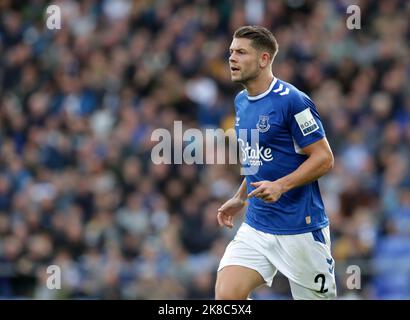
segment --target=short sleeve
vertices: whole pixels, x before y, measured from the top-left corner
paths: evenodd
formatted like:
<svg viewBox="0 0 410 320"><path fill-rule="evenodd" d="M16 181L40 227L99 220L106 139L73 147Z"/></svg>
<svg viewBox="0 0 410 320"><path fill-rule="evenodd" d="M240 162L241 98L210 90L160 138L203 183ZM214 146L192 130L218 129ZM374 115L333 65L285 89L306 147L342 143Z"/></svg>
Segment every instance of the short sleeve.
<svg viewBox="0 0 410 320"><path fill-rule="evenodd" d="M290 101L287 117L289 126L292 136L300 148L303 148L323 138L325 134L320 118L315 105L309 97L303 94L295 94L294 98Z"/></svg>
<svg viewBox="0 0 410 320"><path fill-rule="evenodd" d="M238 114L239 108L238 109L239 100L243 97L244 91L243 89L242 91L241 91L236 95L234 99L234 103L235 113Z"/></svg>

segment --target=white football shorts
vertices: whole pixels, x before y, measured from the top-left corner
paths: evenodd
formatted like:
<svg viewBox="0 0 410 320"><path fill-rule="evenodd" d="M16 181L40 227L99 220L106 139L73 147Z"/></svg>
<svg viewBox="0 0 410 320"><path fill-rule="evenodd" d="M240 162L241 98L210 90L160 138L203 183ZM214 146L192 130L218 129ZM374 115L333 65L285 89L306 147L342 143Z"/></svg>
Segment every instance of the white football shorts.
<svg viewBox="0 0 410 320"><path fill-rule="evenodd" d="M218 271L228 265L238 265L250 268L258 272L263 278L268 286L272 285L273 279L278 270L289 279L293 299L332 299L336 297L336 286L334 273L335 263L331 255L329 227L306 233L290 235L278 235L266 233L255 229L243 222L234 238L227 247L219 265Z"/></svg>

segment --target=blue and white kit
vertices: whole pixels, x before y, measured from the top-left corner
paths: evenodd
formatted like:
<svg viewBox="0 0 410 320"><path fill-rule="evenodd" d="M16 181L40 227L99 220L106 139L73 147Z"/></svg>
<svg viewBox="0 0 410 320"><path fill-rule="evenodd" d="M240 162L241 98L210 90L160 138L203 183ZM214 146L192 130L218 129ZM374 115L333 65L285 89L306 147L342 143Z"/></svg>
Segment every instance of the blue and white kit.
<svg viewBox="0 0 410 320"><path fill-rule="evenodd" d="M330 252L329 221L326 215L319 188L318 181L313 182L287 191L275 203L268 203L257 197L249 198L245 220L233 240L227 248L219 266L219 270L228 265L236 264L254 269L260 273L269 286L277 270L287 276L290 281L293 297L297 299L332 298L336 295L334 272L334 262ZM235 98L236 121L235 128L243 167L251 169L252 174L246 174L247 191L248 195L254 188L249 183L267 180L274 181L295 171L307 158L302 149L307 146L324 138L325 134L316 106L308 96L290 84L274 77L268 89L257 96L248 96L246 89L242 91ZM257 143L252 142L252 130L258 133Z"/></svg>

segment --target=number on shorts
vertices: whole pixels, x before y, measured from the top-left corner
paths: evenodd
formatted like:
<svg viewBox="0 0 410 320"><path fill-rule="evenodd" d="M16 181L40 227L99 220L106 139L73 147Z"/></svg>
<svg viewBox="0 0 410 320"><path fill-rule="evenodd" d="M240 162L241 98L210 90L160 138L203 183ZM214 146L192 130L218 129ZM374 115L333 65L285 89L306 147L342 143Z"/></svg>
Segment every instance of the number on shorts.
<svg viewBox="0 0 410 320"><path fill-rule="evenodd" d="M315 277L314 281L315 283L319 283L318 282L320 278L322 282L321 283L321 288L319 292L321 293L325 293L329 290L328 289L324 289L325 285L325 280L326 282L325 275L323 274L319 274Z"/></svg>

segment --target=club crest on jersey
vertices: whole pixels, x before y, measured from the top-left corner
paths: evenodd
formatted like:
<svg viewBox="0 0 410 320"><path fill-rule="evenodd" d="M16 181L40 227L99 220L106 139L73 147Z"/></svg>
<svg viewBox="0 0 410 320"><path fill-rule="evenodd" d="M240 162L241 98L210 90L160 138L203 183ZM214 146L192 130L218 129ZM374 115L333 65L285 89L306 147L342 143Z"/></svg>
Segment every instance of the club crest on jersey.
<svg viewBox="0 0 410 320"><path fill-rule="evenodd" d="M268 131L270 127L269 120L269 116L264 115L260 115L259 118L259 120L256 126L256 127L260 133L263 133Z"/></svg>

